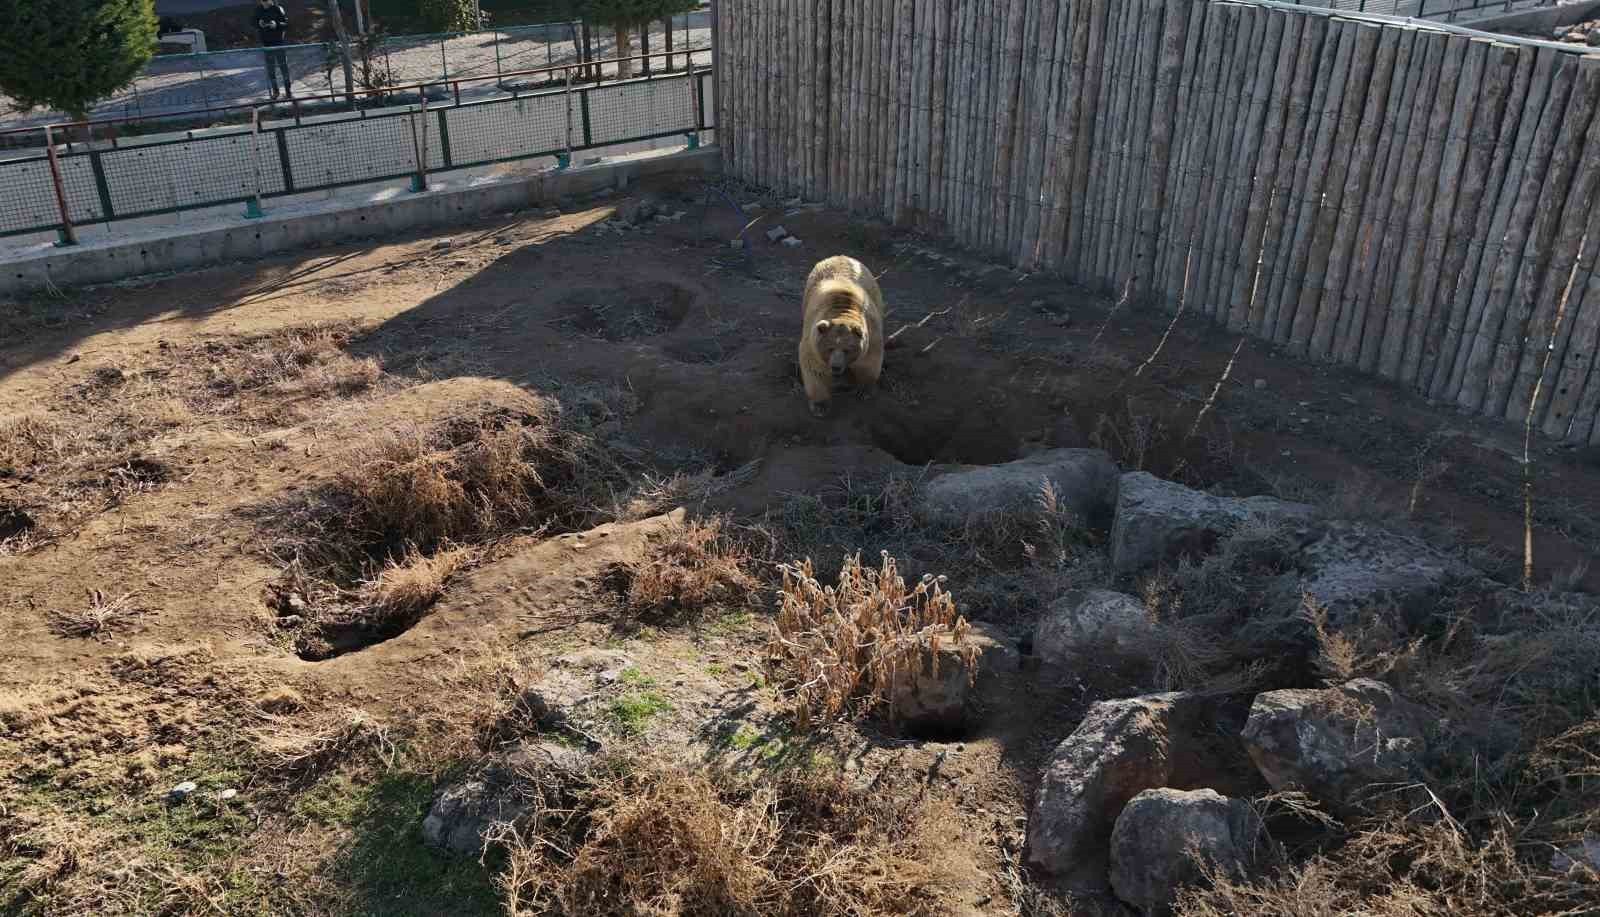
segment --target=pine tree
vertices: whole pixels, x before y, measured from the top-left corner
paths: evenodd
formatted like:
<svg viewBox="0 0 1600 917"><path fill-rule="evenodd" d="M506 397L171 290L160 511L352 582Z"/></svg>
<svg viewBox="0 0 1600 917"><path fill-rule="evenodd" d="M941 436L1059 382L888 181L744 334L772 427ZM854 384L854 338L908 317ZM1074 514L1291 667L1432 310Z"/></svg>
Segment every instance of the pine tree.
<svg viewBox="0 0 1600 917"><path fill-rule="evenodd" d="M25 108L45 107L66 113L76 120L84 120L92 106L133 81L151 57L157 40L157 21L152 0L6 0L0 3L0 90Z"/></svg>

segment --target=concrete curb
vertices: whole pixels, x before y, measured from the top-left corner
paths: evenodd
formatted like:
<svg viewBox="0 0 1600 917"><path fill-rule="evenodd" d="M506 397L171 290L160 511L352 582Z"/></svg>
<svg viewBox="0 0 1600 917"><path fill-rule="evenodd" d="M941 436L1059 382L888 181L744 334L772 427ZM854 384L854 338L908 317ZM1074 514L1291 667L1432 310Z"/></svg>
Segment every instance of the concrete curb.
<svg viewBox="0 0 1600 917"><path fill-rule="evenodd" d="M70 248L51 249L0 262L0 296L117 281L149 274L179 271L252 259L320 244L383 236L467 222L490 214L511 212L549 203L564 195L583 194L609 187L624 188L641 177L670 173L710 173L720 171L720 154L714 146L657 156L613 162L415 194L377 202L331 203L314 211L227 222L208 227L178 228L133 239L95 240Z"/></svg>

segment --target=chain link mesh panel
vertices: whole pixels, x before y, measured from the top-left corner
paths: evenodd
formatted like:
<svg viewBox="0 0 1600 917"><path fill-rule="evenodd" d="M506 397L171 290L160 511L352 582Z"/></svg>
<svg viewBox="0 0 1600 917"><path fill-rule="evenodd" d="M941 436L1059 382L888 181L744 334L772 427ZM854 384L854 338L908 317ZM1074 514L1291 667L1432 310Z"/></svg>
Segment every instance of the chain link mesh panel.
<svg viewBox="0 0 1600 917"><path fill-rule="evenodd" d="M352 120L311 124L287 131L286 143L297 190L308 190L404 176L415 172L415 154L410 114L395 114ZM419 138L424 117L418 115Z"/></svg>
<svg viewBox="0 0 1600 917"><path fill-rule="evenodd" d="M59 212L47 159L44 155L0 161L0 216L0 234L44 229L60 224Z"/></svg>
<svg viewBox="0 0 1600 917"><path fill-rule="evenodd" d="M247 198L259 192L265 196L283 191L281 166L274 137L270 134L237 133L175 142L170 141L107 151L100 156L115 213L121 217L171 210L203 207Z"/></svg>
<svg viewBox="0 0 1600 917"><path fill-rule="evenodd" d="M675 131L689 131L694 124L694 101L691 95L693 84L689 79L679 76L586 90L589 108L590 145L606 145L637 137L647 137Z"/></svg>
<svg viewBox="0 0 1600 917"><path fill-rule="evenodd" d="M423 145L429 172L555 154L568 145L568 94L558 90L516 98L438 105L424 112L392 107L370 111L364 117L342 112L263 122L260 134L238 129L201 135L169 134L120 140L116 149L103 145L92 153L78 145L59 159L73 223L134 217L218 205L259 195L265 197L410 177L416 170L416 144ZM575 89L571 95L573 147L584 147L581 96L588 98L591 148L689 132L695 128L693 92L706 78L680 75L619 85ZM55 228L60 222L46 156L20 151L0 164L0 234L36 232ZM287 151L293 186L286 186L282 151ZM110 199L111 213L104 212L102 199Z"/></svg>
<svg viewBox="0 0 1600 917"><path fill-rule="evenodd" d="M564 92L467 106L448 110L447 118L451 151L454 166L465 166L563 150L567 145L567 103ZM576 94L572 102L576 109Z"/></svg>

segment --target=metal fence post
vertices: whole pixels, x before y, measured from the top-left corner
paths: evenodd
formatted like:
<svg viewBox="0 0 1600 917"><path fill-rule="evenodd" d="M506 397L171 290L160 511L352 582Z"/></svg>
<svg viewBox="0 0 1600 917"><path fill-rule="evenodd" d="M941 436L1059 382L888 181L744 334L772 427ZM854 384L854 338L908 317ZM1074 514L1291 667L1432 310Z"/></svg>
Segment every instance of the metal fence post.
<svg viewBox="0 0 1600 917"><path fill-rule="evenodd" d="M413 109L409 117L414 149L416 172L413 178L411 188L412 192L422 192L428 190L427 179L427 169L425 149L426 145L425 137L426 133L425 121L422 136L419 140L417 112ZM425 109L426 97L424 88L423 103L417 107Z"/></svg>
<svg viewBox="0 0 1600 917"><path fill-rule="evenodd" d="M701 101L699 91L698 79L692 66L686 71L686 81L691 99L694 120L693 127L687 134L688 142L688 149L693 150L699 148L701 141L700 126L703 120L701 114Z"/></svg>
<svg viewBox="0 0 1600 917"><path fill-rule="evenodd" d="M259 108L252 107L251 139L254 174L254 193L246 202L245 219L252 219L260 218L264 215L261 206L261 192L262 174L259 145L260 125L260 115Z"/></svg>
<svg viewBox="0 0 1600 917"><path fill-rule="evenodd" d="M76 234L70 218L69 209L51 125L44 128L49 165L61 220L57 245L68 246L77 244Z"/></svg>
<svg viewBox="0 0 1600 917"><path fill-rule="evenodd" d="M573 71L570 66L564 69L566 86L564 92L566 121L565 128L565 152L557 156L557 170L570 168L573 149L573 110L572 105Z"/></svg>
<svg viewBox="0 0 1600 917"><path fill-rule="evenodd" d="M498 86L502 78L500 44L500 31L496 28L494 42L495 64L496 79Z"/></svg>
<svg viewBox="0 0 1600 917"><path fill-rule="evenodd" d="M447 36L441 36L440 42L441 64L443 78L447 80L449 75L445 44L446 46Z"/></svg>

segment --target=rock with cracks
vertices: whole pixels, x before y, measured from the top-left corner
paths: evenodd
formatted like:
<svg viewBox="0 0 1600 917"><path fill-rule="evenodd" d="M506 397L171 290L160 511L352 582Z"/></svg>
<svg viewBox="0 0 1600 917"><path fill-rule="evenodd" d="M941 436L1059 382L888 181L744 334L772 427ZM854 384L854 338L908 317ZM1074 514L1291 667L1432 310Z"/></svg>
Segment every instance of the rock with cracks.
<svg viewBox="0 0 1600 917"><path fill-rule="evenodd" d="M1427 714L1382 683L1371 679L1356 679L1334 688L1277 690L1256 696L1243 735L1246 748L1263 777L1276 790L1300 789L1341 815L1362 812L1376 794L1393 794L1415 784L1427 744L1423 728Z"/></svg>
<svg viewBox="0 0 1600 917"><path fill-rule="evenodd" d="M1310 524L1315 513L1312 507L1265 496L1242 498L1217 497L1165 480L1144 472L1133 472L1120 476L1109 548L1114 569L1120 573L1136 572L1186 555L1199 556L1209 553L1220 539L1248 520L1282 524L1302 530L1301 540L1310 540Z"/></svg>
<svg viewBox="0 0 1600 917"><path fill-rule="evenodd" d="M1034 632L1033 651L1045 664L1064 664L1103 652L1138 652L1153 634L1154 625L1143 601L1126 594L1102 589L1072 590L1058 598L1042 615Z"/></svg>
<svg viewBox="0 0 1600 917"><path fill-rule="evenodd" d="M1044 772L1036 801L1028 818L1026 862L1042 871L1064 876L1078 888L1104 888L1106 852L1115 821L1128 801L1143 791L1168 786L1174 782L1174 745L1208 719L1212 703L1196 694L1168 693L1099 702L1092 706L1076 730L1057 747Z"/></svg>
<svg viewBox="0 0 1600 917"><path fill-rule="evenodd" d="M1417 539L1362 523L1330 523L1317 539L1302 549L1299 559L1301 593L1325 611L1329 628L1340 631L1363 623L1359 617L1366 611L1392 610L1398 617L1386 622L1394 637L1403 636L1424 622L1433 601L1447 585L1473 577L1474 570Z"/></svg>
<svg viewBox="0 0 1600 917"><path fill-rule="evenodd" d="M1050 482L1059 507L1086 520L1104 517L1116 497L1118 469L1106 452L1089 449L1052 449L999 465L970 467L957 466L928 482L917 514L923 523L957 528L971 521L1000 515L1037 513L1044 483Z"/></svg>
<svg viewBox="0 0 1600 917"><path fill-rule="evenodd" d="M963 735L976 725L984 711L980 700L989 684L1001 680L1019 667L1018 653L1001 635L981 624L974 624L959 645L952 643L947 636L940 641L935 666L935 656L926 652L919 654L915 667L901 672L894 683L888 699L891 719L906 733L933 737ZM971 669L964 663L969 653L976 662Z"/></svg>
<svg viewBox="0 0 1600 917"><path fill-rule="evenodd" d="M440 790L422 823L423 838L428 844L465 855L480 855L495 825L519 825L540 807L559 806L587 777L590 757L584 751L549 741L534 741L519 746L473 776Z"/></svg>
<svg viewBox="0 0 1600 917"><path fill-rule="evenodd" d="M1246 801L1225 797L1210 789L1188 791L1163 788L1143 791L1128 803L1117 819L1112 833L1110 882L1117 897L1148 915L1169 916L1181 888L1204 880L1207 867L1238 880L1250 873L1262 835L1262 821Z"/></svg>

